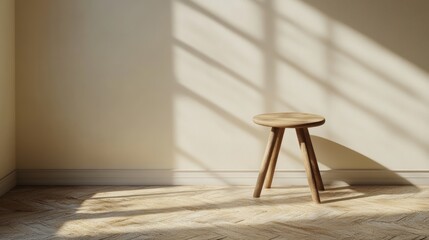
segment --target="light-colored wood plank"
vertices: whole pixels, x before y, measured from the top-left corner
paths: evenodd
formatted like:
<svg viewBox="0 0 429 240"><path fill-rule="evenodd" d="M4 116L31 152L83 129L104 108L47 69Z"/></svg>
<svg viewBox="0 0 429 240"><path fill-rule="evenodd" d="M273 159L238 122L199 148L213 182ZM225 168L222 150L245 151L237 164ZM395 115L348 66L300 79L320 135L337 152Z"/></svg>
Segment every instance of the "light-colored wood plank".
<svg viewBox="0 0 429 240"><path fill-rule="evenodd" d="M281 113L269 113L257 115L253 117L253 121L257 124L270 127L287 128L296 128L313 127L321 125L325 123L325 118L319 115L307 113L293 112L285 112Z"/></svg>
<svg viewBox="0 0 429 240"><path fill-rule="evenodd" d="M303 160L307 176L308 182L310 189L313 201L317 203L320 203L320 199L319 194L317 188L315 177L311 167L311 165L308 148L305 136L304 130L301 128L297 128L296 131L298 139L298 140L301 150Z"/></svg>
<svg viewBox="0 0 429 240"><path fill-rule="evenodd" d="M269 135L268 142L266 148L261 166L256 184L254 191L253 197L255 198L259 198L261 193L266 176L273 152L275 143L278 138L279 130L279 128L271 128L271 131Z"/></svg>
<svg viewBox="0 0 429 240"><path fill-rule="evenodd" d="M274 148L271 159L267 175L265 182L265 187L267 188L271 188L272 183L277 162L279 153L281 148L283 137L285 129L284 128L280 128L278 133L277 138L275 142Z"/></svg>
<svg viewBox="0 0 429 240"><path fill-rule="evenodd" d="M367 239L425 239L429 234L429 187L401 186L353 187L327 188L321 195L324 201L319 205L313 204L307 187L277 187L265 190L263 198L255 199L250 196L253 186L236 187L222 186L180 186L150 187L128 186L80 186L76 187L18 187L0 198L0 238L5 240L12 239L26 240L33 239L170 239L178 240L187 239Z"/></svg>

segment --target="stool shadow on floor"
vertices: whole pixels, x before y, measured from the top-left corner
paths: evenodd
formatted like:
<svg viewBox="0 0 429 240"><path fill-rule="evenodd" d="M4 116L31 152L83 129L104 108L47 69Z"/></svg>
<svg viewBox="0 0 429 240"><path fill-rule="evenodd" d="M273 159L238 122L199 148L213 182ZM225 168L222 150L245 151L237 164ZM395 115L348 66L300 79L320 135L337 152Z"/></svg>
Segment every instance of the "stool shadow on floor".
<svg viewBox="0 0 429 240"><path fill-rule="evenodd" d="M385 194L389 194L391 188L385 188L386 185L409 185L407 193L414 193L419 192L419 188L406 179L370 158L360 153L345 146L322 137L312 135L311 137L319 163L322 164L333 170L326 170L321 172L324 183L328 186L325 192L321 192L321 197L329 200L321 201L325 203L366 197ZM371 183L371 185L380 185L373 191L360 192L357 196L348 197L344 198L338 197L343 189L354 189L352 185L368 185L369 183L365 176L359 176L359 170L365 171L365 175L370 173L373 177L377 179L377 183ZM347 179L344 178L344 174L336 174L336 170L350 171L350 174ZM350 186L333 187L329 187L339 182L345 183ZM335 195L336 198L332 199Z"/></svg>

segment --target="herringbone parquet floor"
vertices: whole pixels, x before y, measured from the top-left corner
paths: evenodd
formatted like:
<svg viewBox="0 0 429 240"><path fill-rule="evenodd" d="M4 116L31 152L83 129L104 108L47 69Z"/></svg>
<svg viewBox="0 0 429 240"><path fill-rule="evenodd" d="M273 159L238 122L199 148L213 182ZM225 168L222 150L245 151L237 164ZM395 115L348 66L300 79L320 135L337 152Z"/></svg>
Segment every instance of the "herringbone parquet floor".
<svg viewBox="0 0 429 240"><path fill-rule="evenodd" d="M264 189L261 199L252 199L252 187L217 187L183 186L161 187L90 186L86 187L18 187L0 198L0 239L193 239L429 239L429 187L400 186L354 187L331 188L321 194L322 204L318 205L312 203L308 188L302 187Z"/></svg>

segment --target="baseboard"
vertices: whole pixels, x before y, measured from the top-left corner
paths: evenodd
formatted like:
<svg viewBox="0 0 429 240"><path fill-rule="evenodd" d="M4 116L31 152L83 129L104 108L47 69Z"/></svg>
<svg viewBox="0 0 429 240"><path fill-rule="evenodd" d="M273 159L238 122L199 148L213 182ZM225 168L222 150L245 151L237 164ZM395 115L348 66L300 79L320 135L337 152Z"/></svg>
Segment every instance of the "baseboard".
<svg viewBox="0 0 429 240"><path fill-rule="evenodd" d="M73 170L61 169L59 170L17 170L17 184L20 185L254 185L258 174L257 170L246 170L236 171L232 170L218 171L174 170ZM429 185L429 170L420 171L416 170L395 171L387 170L328 170L320 172L325 184L330 185L346 184L351 185L405 185L409 184L418 185ZM306 173L302 170L277 170L275 174L273 185L307 185ZM7 186L13 186L12 177L9 178ZM9 189L5 187L2 189Z"/></svg>
<svg viewBox="0 0 429 240"><path fill-rule="evenodd" d="M16 186L16 173L17 172L13 171L1 179L0 180L0 196L1 196Z"/></svg>

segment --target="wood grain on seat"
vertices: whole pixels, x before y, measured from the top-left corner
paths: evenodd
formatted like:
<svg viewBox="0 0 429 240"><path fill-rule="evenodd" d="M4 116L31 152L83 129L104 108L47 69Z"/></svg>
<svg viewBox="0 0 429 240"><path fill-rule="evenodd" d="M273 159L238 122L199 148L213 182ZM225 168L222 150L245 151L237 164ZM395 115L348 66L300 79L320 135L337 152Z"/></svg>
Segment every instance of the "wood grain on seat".
<svg viewBox="0 0 429 240"><path fill-rule="evenodd" d="M319 126L325 123L325 118L319 115L311 114L307 113L287 112L281 113L269 113L257 115L252 120L257 124L270 127L287 128L305 128Z"/></svg>

